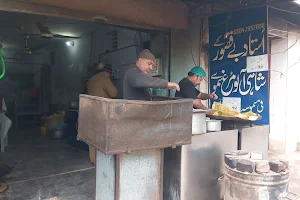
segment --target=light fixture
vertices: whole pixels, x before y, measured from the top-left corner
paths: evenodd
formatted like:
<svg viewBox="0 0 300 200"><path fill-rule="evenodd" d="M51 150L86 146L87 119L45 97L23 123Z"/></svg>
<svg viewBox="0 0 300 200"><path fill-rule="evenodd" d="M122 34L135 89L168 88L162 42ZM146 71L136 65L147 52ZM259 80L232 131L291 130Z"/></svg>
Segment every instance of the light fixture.
<svg viewBox="0 0 300 200"><path fill-rule="evenodd" d="M45 38L50 39L54 37L52 33L48 32L44 33L42 33L40 34L42 38Z"/></svg>
<svg viewBox="0 0 300 200"><path fill-rule="evenodd" d="M68 46L74 46L74 41L67 41L66 44Z"/></svg>
<svg viewBox="0 0 300 200"><path fill-rule="evenodd" d="M294 0L295 3L300 4L300 0Z"/></svg>

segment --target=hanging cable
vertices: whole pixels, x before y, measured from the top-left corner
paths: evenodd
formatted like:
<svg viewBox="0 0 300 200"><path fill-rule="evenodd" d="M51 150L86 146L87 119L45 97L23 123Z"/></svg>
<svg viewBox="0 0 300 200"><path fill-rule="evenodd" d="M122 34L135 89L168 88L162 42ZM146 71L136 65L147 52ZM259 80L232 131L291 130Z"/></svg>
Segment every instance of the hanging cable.
<svg viewBox="0 0 300 200"><path fill-rule="evenodd" d="M195 66L197 66L197 65L194 58L193 51L192 39L191 38L190 33L188 30L188 34L190 45L191 51L190 52Z"/></svg>
<svg viewBox="0 0 300 200"><path fill-rule="evenodd" d="M0 58L1 62L2 72L0 76L0 80L5 76L6 70L5 64L2 52L2 46L0 46Z"/></svg>
<svg viewBox="0 0 300 200"><path fill-rule="evenodd" d="M299 16L300 12L296 12L283 9L271 6L267 6L270 8L281 11L293 14L298 14Z"/></svg>

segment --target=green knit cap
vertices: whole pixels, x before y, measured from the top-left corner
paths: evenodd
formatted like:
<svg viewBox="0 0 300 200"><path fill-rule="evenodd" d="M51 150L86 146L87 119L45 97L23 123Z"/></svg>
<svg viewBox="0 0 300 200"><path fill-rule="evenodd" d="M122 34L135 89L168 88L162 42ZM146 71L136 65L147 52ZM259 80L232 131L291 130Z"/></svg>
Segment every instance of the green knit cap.
<svg viewBox="0 0 300 200"><path fill-rule="evenodd" d="M196 66L192 68L190 72L200 77L201 77L205 78L206 77L206 73L204 69L200 66Z"/></svg>

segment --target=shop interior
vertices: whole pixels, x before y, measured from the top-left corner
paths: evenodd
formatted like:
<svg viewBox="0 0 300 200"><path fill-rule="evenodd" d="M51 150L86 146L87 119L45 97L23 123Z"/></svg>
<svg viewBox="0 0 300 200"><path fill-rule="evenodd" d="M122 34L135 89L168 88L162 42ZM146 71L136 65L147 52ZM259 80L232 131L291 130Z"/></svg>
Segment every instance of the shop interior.
<svg viewBox="0 0 300 200"><path fill-rule="evenodd" d="M170 47L169 32L141 29L66 19L0 11L1 26L0 41L4 63L2 66L0 84L0 95L3 99L2 106L6 110L3 114L11 122L9 130L2 137L4 141L0 155L0 161L10 167L7 173L0 174L2 180L9 185L14 192L10 194L6 193L11 199L46 199L56 196L51 188L54 184L56 192L66 193L74 195L75 199L94 199L95 169L92 163L93 157L89 155L89 146L77 139L77 124L79 105L79 94L87 93L87 82L95 73L95 66L110 64L113 69L112 81L118 90L118 98L122 98L122 78L127 68L135 64L138 53L143 49L150 49L156 56L158 65L153 71L152 75L169 80ZM153 90L151 94L167 96L169 91L163 90Z"/></svg>

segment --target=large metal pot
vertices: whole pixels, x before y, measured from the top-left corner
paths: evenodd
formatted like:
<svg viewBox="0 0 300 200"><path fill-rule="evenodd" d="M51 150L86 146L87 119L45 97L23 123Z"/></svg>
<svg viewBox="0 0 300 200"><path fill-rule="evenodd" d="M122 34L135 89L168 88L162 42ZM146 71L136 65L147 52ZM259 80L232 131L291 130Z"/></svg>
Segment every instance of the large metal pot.
<svg viewBox="0 0 300 200"><path fill-rule="evenodd" d="M221 131L221 126L222 120L211 119L207 119L206 122L207 131L210 132L214 132Z"/></svg>
<svg viewBox="0 0 300 200"><path fill-rule="evenodd" d="M225 165L225 193L224 200L274 200L289 199L293 198L284 198L288 195L289 179L289 171L278 173L272 173L264 175L258 174L256 173L248 174L240 172L235 169L232 169ZM292 199L297 199L297 195L296 197Z"/></svg>
<svg viewBox="0 0 300 200"><path fill-rule="evenodd" d="M193 110L192 127L192 134L202 134L207 132L206 123L206 114L212 110L207 110L195 109Z"/></svg>
<svg viewBox="0 0 300 200"><path fill-rule="evenodd" d="M192 124L192 132L193 136L195 134L201 134L206 133L206 121L205 123L206 118L206 114L204 113L199 112L195 112L193 113Z"/></svg>
<svg viewBox="0 0 300 200"><path fill-rule="evenodd" d="M79 102L71 102L71 107L73 107L78 108L79 106Z"/></svg>

